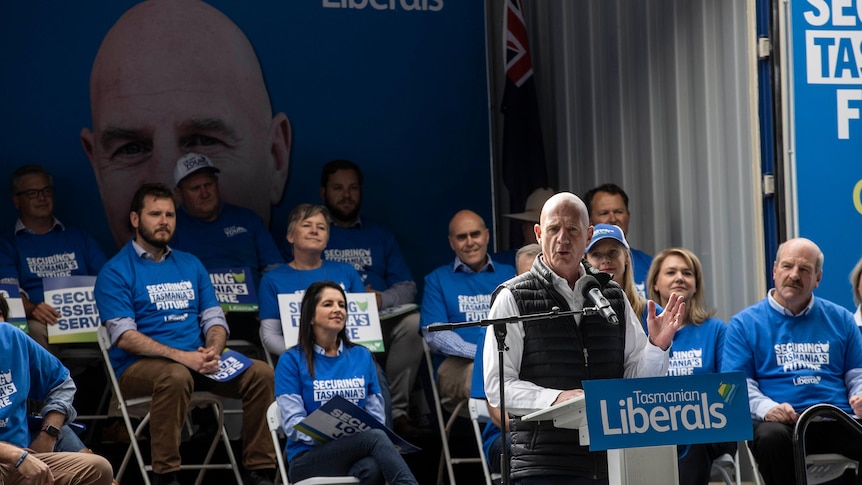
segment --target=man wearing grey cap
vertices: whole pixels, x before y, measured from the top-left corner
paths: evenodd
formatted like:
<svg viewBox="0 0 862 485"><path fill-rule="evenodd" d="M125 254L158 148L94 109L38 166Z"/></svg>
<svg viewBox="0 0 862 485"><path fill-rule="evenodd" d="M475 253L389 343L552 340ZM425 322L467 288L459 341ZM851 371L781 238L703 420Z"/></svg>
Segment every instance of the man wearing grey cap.
<svg viewBox="0 0 862 485"><path fill-rule="evenodd" d="M192 253L199 258L207 270L222 268L250 268L256 290L262 274L280 265L284 262L273 240L262 219L249 209L221 201L218 175L220 171L207 156L195 153L190 153L181 157L176 163L173 174L174 190L180 205L177 211L177 228L171 245L175 248ZM255 342L259 341L258 329L254 318L245 318L241 315L230 313L229 320L233 337Z"/></svg>

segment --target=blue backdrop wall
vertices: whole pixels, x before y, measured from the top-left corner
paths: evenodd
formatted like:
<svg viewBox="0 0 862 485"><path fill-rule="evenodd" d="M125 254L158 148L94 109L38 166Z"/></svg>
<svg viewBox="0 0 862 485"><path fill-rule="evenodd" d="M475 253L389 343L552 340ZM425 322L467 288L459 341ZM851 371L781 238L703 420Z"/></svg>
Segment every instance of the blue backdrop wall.
<svg viewBox="0 0 862 485"><path fill-rule="evenodd" d="M363 167L366 177L362 214L393 229L417 281L453 256L446 239L447 222L458 209L471 208L492 223L492 200L484 2L440 0L326 0L308 1L260 0L245 2L212 0L211 4L232 19L248 36L262 65L274 112L285 112L292 126L293 138L287 182L282 200L273 207L271 229L278 242L284 238L287 213L299 202L319 202L320 167L332 158L351 158ZM55 175L57 216L66 223L88 229L112 255L115 250L91 165L79 141L82 128L92 127L89 98L89 76L101 40L117 19L136 2L102 0L86 2L1 2L3 75L0 79L2 149L0 227L11 227L16 217L6 181L17 166L28 163L44 164ZM255 183L245 190L262 190Z"/></svg>

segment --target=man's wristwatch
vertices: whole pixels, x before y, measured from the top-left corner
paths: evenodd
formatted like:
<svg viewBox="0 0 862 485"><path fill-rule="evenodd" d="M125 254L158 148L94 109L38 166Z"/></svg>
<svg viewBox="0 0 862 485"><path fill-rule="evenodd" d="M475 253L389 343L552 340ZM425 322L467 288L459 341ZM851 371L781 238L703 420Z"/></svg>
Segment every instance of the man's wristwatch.
<svg viewBox="0 0 862 485"><path fill-rule="evenodd" d="M58 438L60 435L60 429L57 427L53 425L46 425L41 428L41 431L46 433L50 436L54 438Z"/></svg>

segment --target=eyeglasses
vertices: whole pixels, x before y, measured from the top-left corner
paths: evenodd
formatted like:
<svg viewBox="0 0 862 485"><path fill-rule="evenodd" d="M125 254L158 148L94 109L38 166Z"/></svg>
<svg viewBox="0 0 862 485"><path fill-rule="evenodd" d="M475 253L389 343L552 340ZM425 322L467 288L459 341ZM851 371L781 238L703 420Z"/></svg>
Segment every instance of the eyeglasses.
<svg viewBox="0 0 862 485"><path fill-rule="evenodd" d="M41 196L48 198L53 197L55 190L53 187L49 186L41 189L34 189L22 191L14 194L19 197L24 197L28 199L36 199Z"/></svg>

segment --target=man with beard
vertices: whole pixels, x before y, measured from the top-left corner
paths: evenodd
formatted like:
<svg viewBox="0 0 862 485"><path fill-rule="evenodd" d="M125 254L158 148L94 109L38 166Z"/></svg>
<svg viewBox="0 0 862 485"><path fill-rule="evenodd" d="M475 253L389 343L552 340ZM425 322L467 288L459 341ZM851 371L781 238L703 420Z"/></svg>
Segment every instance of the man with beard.
<svg viewBox="0 0 862 485"><path fill-rule="evenodd" d="M862 336L856 326L854 316L846 309L812 294L821 280L824 257L816 243L804 238L795 238L782 243L778 248L773 269L774 287L763 300L743 310L732 318L725 336L721 372L743 371L747 378L750 409L754 425L754 438L749 444L765 482L769 484L795 483L795 469L787 464L793 461L793 430L800 413L810 406L821 403L831 404L858 418L862 415ZM839 453L855 460L862 460L862 444L856 435L836 421L816 423L807 429L805 444L805 453Z"/></svg>
<svg viewBox="0 0 862 485"><path fill-rule="evenodd" d="M348 160L332 160L323 167L320 186L320 194L332 218L332 225L328 245L323 254L324 259L352 264L362 277L366 290L375 294L379 311L415 303L416 285L393 234L382 226L360 219L359 213L362 196L363 175L358 165ZM421 430L411 423L408 413L410 392L414 386L422 353L421 338L418 332L420 315L416 310L402 315L386 318L381 321L386 351L385 371L389 380L392 402L392 414L395 431L403 436L422 434Z"/></svg>
<svg viewBox="0 0 862 485"><path fill-rule="evenodd" d="M162 184L143 184L134 195L131 204L130 220L135 236L101 270L95 288L95 296L101 318L108 330L112 344L110 356L125 398L152 396L150 408L152 422L160 425L151 427L151 452L156 484L175 484L181 460L179 448L182 429L192 390L208 391L223 397L242 399L243 419L243 462L247 471L246 484L271 484L276 460L265 422L266 409L274 399L274 371L265 363L255 360L247 370L231 380L218 382L206 376L217 371L228 334L228 328L206 270L196 257L168 246L175 230L176 213L171 190Z"/></svg>

